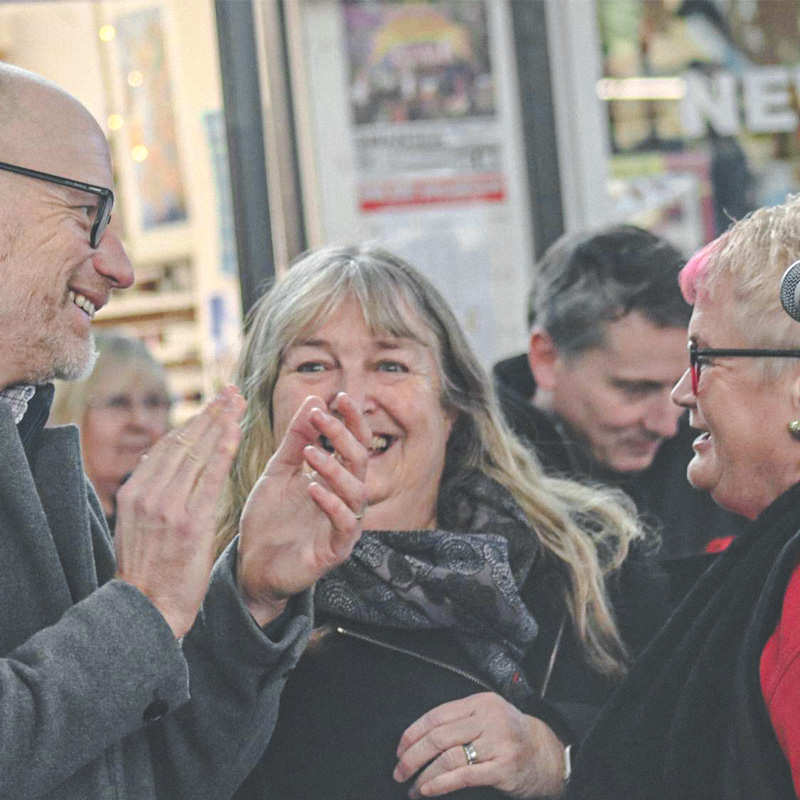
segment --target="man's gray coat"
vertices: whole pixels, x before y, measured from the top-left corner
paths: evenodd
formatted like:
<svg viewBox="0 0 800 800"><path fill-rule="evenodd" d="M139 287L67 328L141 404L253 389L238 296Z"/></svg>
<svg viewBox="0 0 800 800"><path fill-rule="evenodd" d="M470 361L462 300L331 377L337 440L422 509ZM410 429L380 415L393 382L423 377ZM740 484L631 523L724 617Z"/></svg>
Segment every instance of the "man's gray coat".
<svg viewBox="0 0 800 800"><path fill-rule="evenodd" d="M0 401L0 799L49 798L61 800L204 800L228 798L264 749L274 724L283 680L301 652L311 623L308 596L293 601L296 612L281 628L276 644L253 622L234 587L235 549L229 548L215 568L206 601L193 629L180 644L150 601L131 585L114 578L113 550L99 503L84 477L76 427L43 429L27 458L8 406Z"/></svg>

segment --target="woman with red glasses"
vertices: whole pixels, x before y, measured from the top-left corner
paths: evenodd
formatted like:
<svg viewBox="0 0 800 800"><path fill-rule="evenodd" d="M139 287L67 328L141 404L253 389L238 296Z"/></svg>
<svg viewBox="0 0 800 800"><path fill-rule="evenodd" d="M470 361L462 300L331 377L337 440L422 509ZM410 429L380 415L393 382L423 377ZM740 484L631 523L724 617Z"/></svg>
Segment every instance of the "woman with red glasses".
<svg viewBox="0 0 800 800"><path fill-rule="evenodd" d="M689 410L691 425L699 430L687 476L696 488L708 491L719 504L754 521L699 582L641 658L582 746L568 796L578 798L673 799L688 800L772 798L796 798L800 792L800 430L800 326L781 309L781 276L800 269L800 199L794 197L781 206L762 209L739 222L690 261L681 274L682 292L694 307L689 329L690 367L673 390L673 401ZM786 298L790 313L797 313L793 291Z"/></svg>

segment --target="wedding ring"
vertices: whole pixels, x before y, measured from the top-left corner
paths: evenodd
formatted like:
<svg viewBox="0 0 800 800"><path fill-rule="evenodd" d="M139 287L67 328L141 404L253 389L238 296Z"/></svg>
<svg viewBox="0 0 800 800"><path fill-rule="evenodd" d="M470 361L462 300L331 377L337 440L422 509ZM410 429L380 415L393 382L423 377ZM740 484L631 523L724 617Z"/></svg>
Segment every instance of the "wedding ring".
<svg viewBox="0 0 800 800"><path fill-rule="evenodd" d="M175 441L182 446L186 445L190 445L189 441L183 434L179 433L175 437Z"/></svg>
<svg viewBox="0 0 800 800"><path fill-rule="evenodd" d="M478 754L472 742L462 745L463 750L467 760L467 764L471 766L478 762Z"/></svg>
<svg viewBox="0 0 800 800"><path fill-rule="evenodd" d="M368 505L366 502L365 502L360 511L361 512L355 513L355 516L356 520L361 521L363 518L367 509Z"/></svg>

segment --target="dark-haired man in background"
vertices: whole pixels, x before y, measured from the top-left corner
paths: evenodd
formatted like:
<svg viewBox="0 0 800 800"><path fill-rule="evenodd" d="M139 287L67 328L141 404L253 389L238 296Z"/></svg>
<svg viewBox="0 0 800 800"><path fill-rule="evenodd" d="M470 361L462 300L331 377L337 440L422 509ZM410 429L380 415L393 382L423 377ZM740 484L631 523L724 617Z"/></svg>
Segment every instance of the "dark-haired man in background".
<svg viewBox="0 0 800 800"><path fill-rule="evenodd" d="M662 532L661 557L690 555L719 547L740 529L742 521L715 505L708 495L693 489L685 477L695 435L681 411L670 402L670 392L688 366L686 331L691 310L680 294L676 276L685 261L679 252L664 240L635 226L621 225L590 234L565 235L552 245L536 265L529 301L530 344L527 353L499 362L494 370L503 409L514 431L535 448L548 472L606 483L623 489L634 501L640 513Z"/></svg>

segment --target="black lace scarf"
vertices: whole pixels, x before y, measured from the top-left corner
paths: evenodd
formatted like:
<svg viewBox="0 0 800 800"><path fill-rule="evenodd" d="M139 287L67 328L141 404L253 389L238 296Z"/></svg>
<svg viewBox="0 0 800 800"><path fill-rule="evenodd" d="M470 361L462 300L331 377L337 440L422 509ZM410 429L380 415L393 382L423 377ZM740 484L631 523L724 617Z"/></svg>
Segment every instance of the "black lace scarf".
<svg viewBox="0 0 800 800"><path fill-rule="evenodd" d="M474 668L497 691L514 702L524 702L532 693L522 671L522 659L536 638L538 627L533 615L520 598L520 590L540 551L539 542L522 511L505 487L476 471L454 489L442 490L437 516L442 529L402 531L365 531L349 560L318 582L315 593L316 610L350 621L406 630L448 629L454 632Z"/></svg>

